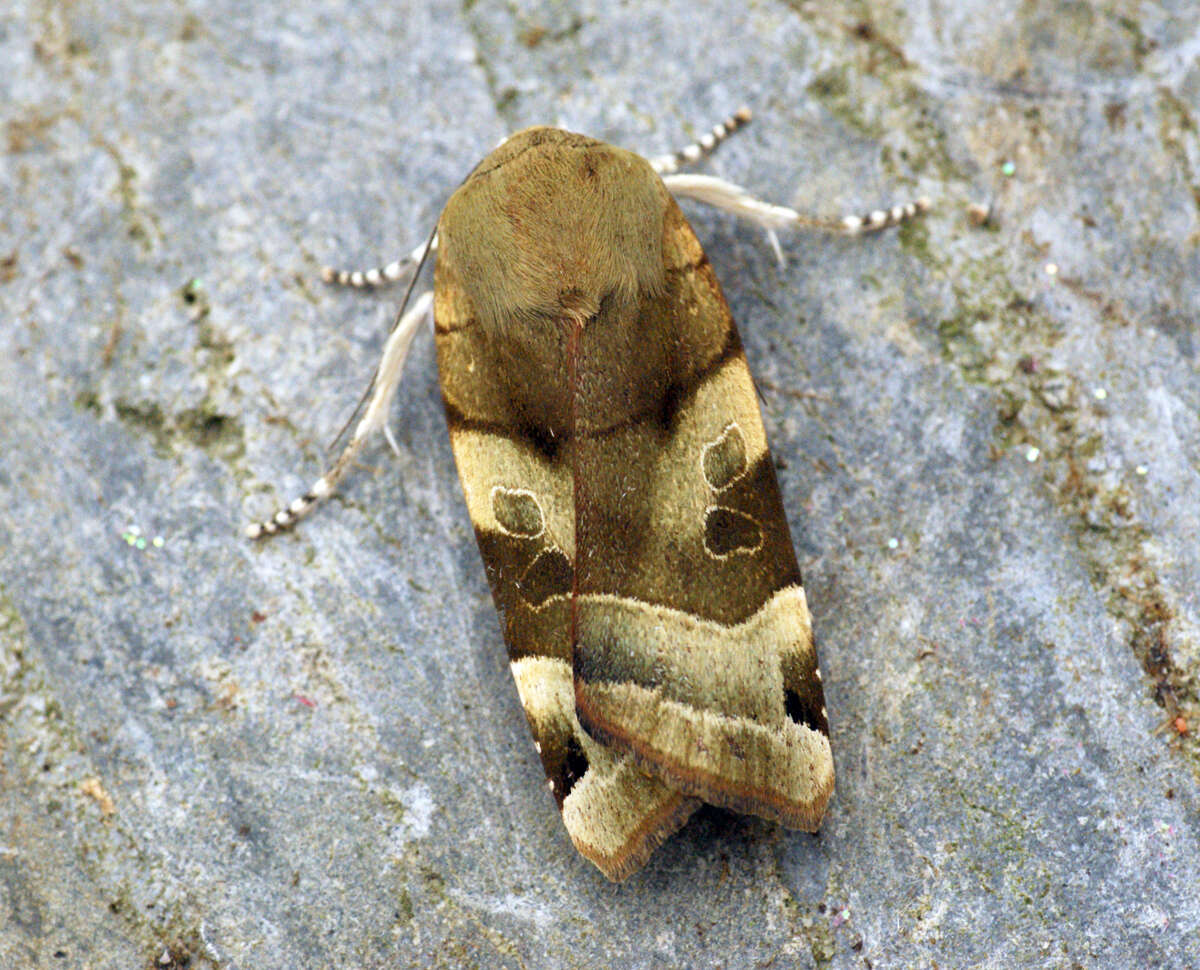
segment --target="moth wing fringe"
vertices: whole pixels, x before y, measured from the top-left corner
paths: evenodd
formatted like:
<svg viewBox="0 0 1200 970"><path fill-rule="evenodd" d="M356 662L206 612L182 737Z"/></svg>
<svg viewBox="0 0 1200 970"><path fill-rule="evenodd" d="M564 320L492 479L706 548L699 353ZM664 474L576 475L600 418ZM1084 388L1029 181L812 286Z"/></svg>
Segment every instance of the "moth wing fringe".
<svg viewBox="0 0 1200 970"><path fill-rule="evenodd" d="M701 801L673 791L672 797L662 800L654 811L642 814L639 824L630 832L620 850L607 852L597 843L586 839L585 830L572 815L572 805L564 803L562 820L577 851L599 868L610 881L622 882L642 868L655 851L681 828L701 805ZM661 784L646 776L645 782L661 788Z"/></svg>
<svg viewBox="0 0 1200 970"><path fill-rule="evenodd" d="M779 745L781 752L801 761L796 765L787 765L785 755L779 758L779 764L767 766L777 769L778 776L804 777L810 783L805 797L787 797L774 786L738 784L722 766L704 767L704 758L694 759L696 763L689 766L648 741L653 735L650 731L627 730L597 711L597 705L587 700L577 684L576 707L581 722L593 738L613 751L629 755L640 768L669 787L710 804L743 814L752 814L777 822L785 827L813 832L818 830L834 787L833 764L827 737L821 733L799 726L809 750L797 752L794 744ZM638 702L643 712L657 710L654 702L642 696ZM695 739L694 746L715 748L712 737ZM710 712L704 712L713 720L727 722L735 720ZM769 728L758 732L765 741ZM717 737L724 737L727 731L713 731ZM681 746L673 744L665 746L674 751ZM650 692L634 687L641 694Z"/></svg>

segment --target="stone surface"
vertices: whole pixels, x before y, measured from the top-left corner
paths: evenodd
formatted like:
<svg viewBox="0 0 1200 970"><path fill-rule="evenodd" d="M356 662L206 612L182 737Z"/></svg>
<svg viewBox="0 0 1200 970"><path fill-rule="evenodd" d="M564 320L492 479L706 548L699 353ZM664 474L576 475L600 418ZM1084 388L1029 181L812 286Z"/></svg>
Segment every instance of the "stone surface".
<svg viewBox="0 0 1200 970"><path fill-rule="evenodd" d="M0 966L17 968L244 967L1200 967L1197 745L1176 730L1196 722L1200 569L1200 257L1200 15L1192 4L536 3L250 6L222 2L33 4L16 0L0 12L0 575ZM392 419L401 454L373 447L341 493L291 537L253 547L238 530L307 486L368 378L400 291L374 296L328 290L315 279L321 261L375 265L418 243L459 178L509 129L550 121L656 155L674 148L744 102L758 117L709 167L764 196L828 216L928 194L937 208L923 223L863 241L791 235L784 269L755 230L689 206L742 328L815 610L840 787L819 837L706 810L623 887L608 885L568 845L529 743L445 438L430 340L418 340ZM972 225L968 205L991 204L988 224Z"/></svg>

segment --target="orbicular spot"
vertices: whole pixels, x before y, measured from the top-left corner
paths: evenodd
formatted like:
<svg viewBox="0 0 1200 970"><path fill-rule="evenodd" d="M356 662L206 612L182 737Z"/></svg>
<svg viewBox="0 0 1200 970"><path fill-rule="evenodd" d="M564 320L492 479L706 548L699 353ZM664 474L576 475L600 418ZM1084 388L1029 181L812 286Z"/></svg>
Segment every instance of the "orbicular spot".
<svg viewBox="0 0 1200 970"><path fill-rule="evenodd" d="M573 585L573 568L571 562L563 552L556 548L548 548L540 552L521 577L517 585L523 598L534 607L539 607L553 595L565 595L570 593Z"/></svg>
<svg viewBox="0 0 1200 970"><path fill-rule="evenodd" d="M702 465L704 477L713 490L719 491L727 487L744 474L747 468L747 454L745 441L737 424L729 424L718 438L704 447L702 455Z"/></svg>
<svg viewBox="0 0 1200 970"><path fill-rule="evenodd" d="M515 489L496 485L491 492L493 514L500 528L509 535L520 537L534 537L541 534L544 528L544 516L536 498L533 493L525 489Z"/></svg>
<svg viewBox="0 0 1200 970"><path fill-rule="evenodd" d="M711 556L723 558L736 553L751 553L757 551L763 544L763 535L759 523L749 516L736 510L723 507L712 507L706 512L704 545Z"/></svg>

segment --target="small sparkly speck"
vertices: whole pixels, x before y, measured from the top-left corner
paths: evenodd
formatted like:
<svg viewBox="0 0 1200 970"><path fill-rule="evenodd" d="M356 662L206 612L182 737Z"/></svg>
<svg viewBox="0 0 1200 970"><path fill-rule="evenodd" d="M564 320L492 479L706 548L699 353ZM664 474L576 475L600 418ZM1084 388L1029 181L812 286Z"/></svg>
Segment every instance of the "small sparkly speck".
<svg viewBox="0 0 1200 970"><path fill-rule="evenodd" d="M1047 275L1054 276L1058 275L1059 268L1056 263L1051 262L1045 265L1045 271Z"/></svg>
<svg viewBox="0 0 1200 970"><path fill-rule="evenodd" d="M164 538L161 536L155 536L152 541L152 545L156 548L161 548L164 546L165 542Z"/></svg>
<svg viewBox="0 0 1200 970"><path fill-rule="evenodd" d="M1033 463L1037 461L1040 456L1040 449L1035 446L1031 446L1027 450L1025 455L1027 462Z"/></svg>
<svg viewBox="0 0 1200 970"><path fill-rule="evenodd" d="M973 203L967 206L967 215L970 222L976 226L984 226L989 222L991 215L991 208L989 204Z"/></svg>
<svg viewBox="0 0 1200 970"><path fill-rule="evenodd" d="M1135 469L1135 473L1139 476L1146 476L1148 473L1148 466L1138 464Z"/></svg>
<svg viewBox="0 0 1200 970"><path fill-rule="evenodd" d="M899 540L893 537L887 540L887 547L892 550L898 549L899 544Z"/></svg>
<svg viewBox="0 0 1200 970"><path fill-rule="evenodd" d="M1106 389L1098 387L1094 389L1093 394L1094 398L1101 401L1106 399L1108 395Z"/></svg>
<svg viewBox="0 0 1200 970"><path fill-rule="evenodd" d="M133 544L134 544L138 550L144 550L147 545L145 538L141 537L137 537Z"/></svg>
<svg viewBox="0 0 1200 970"><path fill-rule="evenodd" d="M1015 173L1015 165L1012 161L1007 161L1002 164L1001 169L1002 174L1007 177L1012 177Z"/></svg>

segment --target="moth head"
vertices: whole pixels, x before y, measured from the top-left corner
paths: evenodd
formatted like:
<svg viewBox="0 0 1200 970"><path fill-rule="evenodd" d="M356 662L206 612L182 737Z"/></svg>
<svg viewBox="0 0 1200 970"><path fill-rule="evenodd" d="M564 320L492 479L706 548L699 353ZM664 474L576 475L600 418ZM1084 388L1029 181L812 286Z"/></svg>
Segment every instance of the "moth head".
<svg viewBox="0 0 1200 970"><path fill-rule="evenodd" d="M553 128L538 127L516 133L482 161L449 200L439 222L439 260L448 260L489 333L530 321L587 319L597 314L603 301L634 304L642 297L658 295L664 288L662 237L667 194L660 178L642 157L595 140Z"/></svg>

